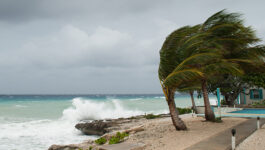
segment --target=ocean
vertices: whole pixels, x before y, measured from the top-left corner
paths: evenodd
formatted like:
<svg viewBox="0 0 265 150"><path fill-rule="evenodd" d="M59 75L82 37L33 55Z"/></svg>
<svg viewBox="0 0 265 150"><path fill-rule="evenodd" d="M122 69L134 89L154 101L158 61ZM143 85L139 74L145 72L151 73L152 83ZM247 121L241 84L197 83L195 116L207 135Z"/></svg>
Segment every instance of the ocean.
<svg viewBox="0 0 265 150"><path fill-rule="evenodd" d="M0 150L44 150L53 144L66 144L79 143L87 139L94 139L98 137L94 136L88 136L82 135L79 131L74 128L75 124L83 120L89 120L113 118L128 117L132 116L152 113L154 114L169 113L168 108L164 96L159 94L143 95L108 95L0 95ZM184 95L178 94L175 99L177 107L191 107L191 101L189 95ZM195 98L196 105L203 105L203 99ZM216 101L216 96L210 96L211 101Z"/></svg>

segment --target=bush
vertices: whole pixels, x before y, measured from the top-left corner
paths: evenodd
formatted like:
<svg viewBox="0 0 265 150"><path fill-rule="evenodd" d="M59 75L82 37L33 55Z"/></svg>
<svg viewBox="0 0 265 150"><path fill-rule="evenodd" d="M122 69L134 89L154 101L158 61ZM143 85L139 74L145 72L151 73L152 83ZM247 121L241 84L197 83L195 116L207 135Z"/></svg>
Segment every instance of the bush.
<svg viewBox="0 0 265 150"><path fill-rule="evenodd" d="M93 146L89 146L89 150L92 150L93 148Z"/></svg>
<svg viewBox="0 0 265 150"><path fill-rule="evenodd" d="M192 109L188 108L177 108L179 112L180 115L183 114L191 113L192 111Z"/></svg>
<svg viewBox="0 0 265 150"><path fill-rule="evenodd" d="M254 102L253 101L252 106L265 106L265 100L263 100L259 102Z"/></svg>
<svg viewBox="0 0 265 150"><path fill-rule="evenodd" d="M106 143L108 141L106 139L101 137L102 138L100 138L96 140L95 141L96 144L102 145Z"/></svg>
<svg viewBox="0 0 265 150"><path fill-rule="evenodd" d="M161 115L148 114L144 116L146 117L144 118L149 119L153 119L161 117L159 116Z"/></svg>
<svg viewBox="0 0 265 150"><path fill-rule="evenodd" d="M110 146L111 144L115 144L119 143L124 140L125 137L129 136L129 134L125 132L122 133L118 132L117 132L115 136L112 136L109 142Z"/></svg>

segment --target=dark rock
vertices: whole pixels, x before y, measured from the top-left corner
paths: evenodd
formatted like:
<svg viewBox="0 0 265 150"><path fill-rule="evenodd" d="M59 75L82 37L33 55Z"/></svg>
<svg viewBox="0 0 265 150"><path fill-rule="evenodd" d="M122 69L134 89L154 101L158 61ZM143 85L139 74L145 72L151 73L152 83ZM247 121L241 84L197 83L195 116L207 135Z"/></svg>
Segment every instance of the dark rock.
<svg viewBox="0 0 265 150"><path fill-rule="evenodd" d="M106 133L107 131L108 133L108 129L106 129L110 127L115 123L111 122L105 122L102 120L96 120L94 121L93 121L89 123L79 123L75 125L75 128L79 130L85 134L88 135L100 135L100 136Z"/></svg>
<svg viewBox="0 0 265 150"><path fill-rule="evenodd" d="M91 122L79 123L75 125L75 128L79 130L83 133L87 135L97 135L101 136L105 134L105 133L109 133L113 131L124 130L128 129L124 125L124 124L128 124L131 122L136 122L141 120L142 119L146 119L145 117L147 116L143 115L138 115L140 116L135 116L128 118L109 119L104 120L96 120ZM160 114L158 118L168 117L171 115L167 114Z"/></svg>
<svg viewBox="0 0 265 150"><path fill-rule="evenodd" d="M73 145L53 145L51 146L50 146L48 150L79 150L80 148L80 147Z"/></svg>

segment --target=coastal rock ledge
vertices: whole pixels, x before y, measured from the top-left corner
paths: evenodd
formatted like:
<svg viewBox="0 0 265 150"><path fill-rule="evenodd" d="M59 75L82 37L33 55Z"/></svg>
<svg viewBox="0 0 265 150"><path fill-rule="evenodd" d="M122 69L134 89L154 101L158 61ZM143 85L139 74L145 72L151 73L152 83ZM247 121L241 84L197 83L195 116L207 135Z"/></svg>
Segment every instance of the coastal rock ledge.
<svg viewBox="0 0 265 150"><path fill-rule="evenodd" d="M108 140L110 140L111 137L115 136L117 132L125 132L131 135L125 139L123 140L128 140L131 136L137 133L145 130L144 127L144 123L148 120L145 115L141 115L139 116L135 116L128 118L109 119L103 120L95 120L91 122L82 122L75 125L75 128L79 130L84 134L89 135L97 135ZM111 150L115 149L128 150L142 150L146 145L140 142L141 143L122 143L110 145L106 144L102 145L98 145L92 140L87 140L82 143L78 144L60 145L54 145L50 146L48 150L81 150L79 149L86 150L90 150L92 147L92 150ZM160 118L168 117L171 116L168 114L161 114L155 117Z"/></svg>
<svg viewBox="0 0 265 150"><path fill-rule="evenodd" d="M95 120L91 122L89 122L79 123L75 125L75 128L81 131L83 134L88 135L96 135L101 136L107 133L112 133L110 132L124 130L131 128L132 124L136 122L138 122L142 120L146 120L145 116L143 115L139 115L141 116L136 116L128 118L111 119L103 120ZM168 117L168 114L164 114L159 117Z"/></svg>
<svg viewBox="0 0 265 150"><path fill-rule="evenodd" d="M111 121L107 122L105 122L102 120L95 120L95 121L84 123L79 123L75 125L75 128L79 130L83 133L87 135L98 135L100 136L110 131L110 129L109 128L115 125L115 123Z"/></svg>

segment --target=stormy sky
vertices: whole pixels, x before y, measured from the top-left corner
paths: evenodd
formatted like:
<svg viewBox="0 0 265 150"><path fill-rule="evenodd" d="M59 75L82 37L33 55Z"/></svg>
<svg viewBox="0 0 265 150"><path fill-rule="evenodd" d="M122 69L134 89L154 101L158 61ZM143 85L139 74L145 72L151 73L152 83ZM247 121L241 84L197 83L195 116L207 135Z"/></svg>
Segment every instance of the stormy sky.
<svg viewBox="0 0 265 150"><path fill-rule="evenodd" d="M184 25L194 25L202 22L215 12L226 9L230 12L237 12L242 13L245 20L246 25L251 25L256 31L258 36L265 39L265 2L261 0L252 1L248 0L156 0L47 0L0 0L0 94L103 94L162 93L159 82L157 73L159 61L159 51L166 36L172 31Z"/></svg>

